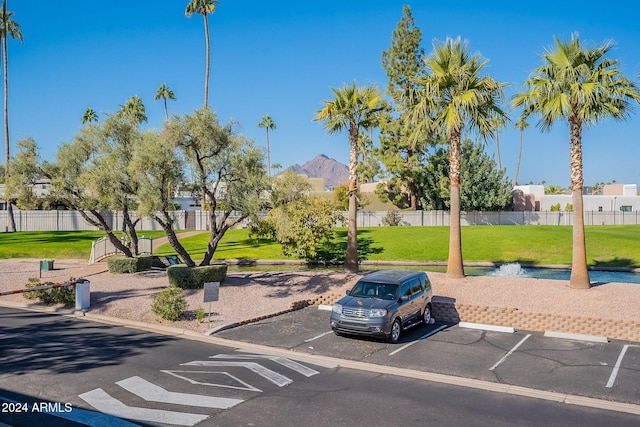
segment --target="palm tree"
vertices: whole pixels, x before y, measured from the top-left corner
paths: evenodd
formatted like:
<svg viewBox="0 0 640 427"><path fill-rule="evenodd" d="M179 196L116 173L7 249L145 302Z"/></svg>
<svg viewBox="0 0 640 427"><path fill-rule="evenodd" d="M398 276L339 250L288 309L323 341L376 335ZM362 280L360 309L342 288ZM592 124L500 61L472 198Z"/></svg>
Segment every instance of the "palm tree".
<svg viewBox="0 0 640 427"><path fill-rule="evenodd" d="M520 131L519 149L517 165L515 175L514 182L517 187L518 184L518 177L521 160L521 156L523 147L523 131L530 126L529 125L525 118L521 118L516 122L515 127L519 129Z"/></svg>
<svg viewBox="0 0 640 427"><path fill-rule="evenodd" d="M569 125L570 139L571 183L573 214L572 267L569 286L572 288L587 289L591 286L587 267L583 209L582 127L610 117L618 120L626 118L631 101L640 102L640 93L637 86L621 74L618 62L605 57L613 45L608 41L594 48L584 49L580 43L578 35L574 34L567 43L555 38L555 50L548 49L542 56L545 63L534 70L532 76L525 81L523 91L515 95L513 99L514 107L523 106L523 119L534 113L540 116L539 127L544 131L549 130L555 121L567 120Z"/></svg>
<svg viewBox="0 0 640 427"><path fill-rule="evenodd" d="M167 104L167 99L176 100L176 97L174 93L166 84L167 83L163 83L158 89L154 98L154 102L162 98L164 103L166 122L168 122L169 118Z"/></svg>
<svg viewBox="0 0 640 427"><path fill-rule="evenodd" d="M347 247L344 267L347 272L358 272L357 225L358 156L359 134L361 128L368 128L372 122L372 117L383 108L382 94L375 86L365 86L357 88L355 81L351 86L345 84L341 89L331 88L335 98L330 101L323 101L324 107L316 112L315 121L323 121L323 125L329 134L336 134L347 128L349 135L349 185L348 189L349 201Z"/></svg>
<svg viewBox="0 0 640 427"><path fill-rule="evenodd" d="M208 91L210 67L210 38L207 14L212 14L215 10L218 0L190 0L185 10L185 14L189 17L195 13L199 13L203 15L204 22L205 38L206 61L205 72L204 99L204 107L208 109Z"/></svg>
<svg viewBox="0 0 640 427"><path fill-rule="evenodd" d="M87 108L85 112L82 117L82 123L85 124L95 122L99 121L98 120L98 116L96 112L91 108Z"/></svg>
<svg viewBox="0 0 640 427"><path fill-rule="evenodd" d="M267 157L268 163L267 168L268 172L268 176L271 177L270 149L269 146L269 129L276 129L276 124L272 119L270 115L264 115L261 121L258 125L258 127L266 129L266 141Z"/></svg>
<svg viewBox="0 0 640 427"><path fill-rule="evenodd" d="M122 116L131 119L134 123L139 124L147 121L147 118L144 105L142 102L141 98L134 94L124 105L121 105L117 113Z"/></svg>
<svg viewBox="0 0 640 427"><path fill-rule="evenodd" d="M496 120L506 120L506 114L498 105L504 96L503 89L505 84L496 81L488 76L479 74L488 61L481 58L479 54L470 55L466 42L458 38L454 40L449 38L444 43L434 42L434 51L425 59L426 71L425 76L418 79L419 90L414 94L417 98L411 114L412 120L415 125L414 138L419 138L420 134L426 130L442 134L448 139L450 167L449 175L450 185L450 209L451 217L447 277L456 278L464 277L461 235L461 205L460 201L461 179L461 139L463 128L468 127L476 131L483 137L492 136L496 129L494 124Z"/></svg>
<svg viewBox="0 0 640 427"><path fill-rule="evenodd" d="M10 149L9 132L8 109L8 56L7 39L10 35L13 39L17 39L23 43L23 36L20 30L20 25L10 18L14 14L6 9L6 0L3 0L2 10L0 18L0 38L2 42L2 54L4 77L4 123L5 145L5 182L8 182L10 171ZM15 222L13 216L13 211L9 199L5 195L5 199L9 217L9 231L15 231Z"/></svg>

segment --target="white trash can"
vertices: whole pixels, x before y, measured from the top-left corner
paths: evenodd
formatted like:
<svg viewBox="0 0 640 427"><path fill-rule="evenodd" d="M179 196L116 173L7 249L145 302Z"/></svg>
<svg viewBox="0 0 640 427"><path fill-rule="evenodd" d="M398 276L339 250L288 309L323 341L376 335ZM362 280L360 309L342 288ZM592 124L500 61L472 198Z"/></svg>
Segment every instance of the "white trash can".
<svg viewBox="0 0 640 427"><path fill-rule="evenodd" d="M76 280L75 291L76 289L76 301L75 310L84 310L90 308L90 281L82 278Z"/></svg>

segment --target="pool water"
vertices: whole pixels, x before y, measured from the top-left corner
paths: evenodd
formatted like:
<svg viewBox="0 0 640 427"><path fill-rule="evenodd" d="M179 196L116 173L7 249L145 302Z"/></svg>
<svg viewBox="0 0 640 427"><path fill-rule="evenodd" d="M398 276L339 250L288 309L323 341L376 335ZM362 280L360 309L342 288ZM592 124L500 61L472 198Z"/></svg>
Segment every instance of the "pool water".
<svg viewBox="0 0 640 427"><path fill-rule="evenodd" d="M526 277L543 279L570 280L570 270L563 269L543 268L524 268L516 263L512 264L504 264L497 268L476 268L478 267L465 268L465 273L469 275L483 275L509 277ZM640 274L631 272L617 271L590 270L589 275L591 283L605 283L614 282L640 284Z"/></svg>
<svg viewBox="0 0 640 427"><path fill-rule="evenodd" d="M570 280L570 271L565 269L545 268L523 268L519 263L508 263L497 268L489 267L464 267L465 274L473 276L505 276L538 278L543 279ZM229 272L276 271L287 271L332 270L342 271L342 267L338 266L327 267L323 266L310 266L306 264L286 265L277 265L238 266L230 265ZM640 284L640 274L631 272L594 270L590 270L589 274L591 283L605 283L614 282ZM446 273L446 266L418 265L362 265L361 269L388 269L392 268L421 270Z"/></svg>

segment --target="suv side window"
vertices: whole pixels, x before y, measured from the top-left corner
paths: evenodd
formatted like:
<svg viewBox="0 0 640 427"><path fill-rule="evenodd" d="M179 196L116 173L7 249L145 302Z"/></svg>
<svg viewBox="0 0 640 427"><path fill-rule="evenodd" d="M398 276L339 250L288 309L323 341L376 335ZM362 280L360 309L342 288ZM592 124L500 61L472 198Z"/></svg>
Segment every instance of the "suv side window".
<svg viewBox="0 0 640 427"><path fill-rule="evenodd" d="M425 281L424 287L426 291L430 291L431 289L431 284L429 279L427 277Z"/></svg>
<svg viewBox="0 0 640 427"><path fill-rule="evenodd" d="M421 285L420 279L416 278L416 279L411 280L410 285L411 283L412 294L414 295L419 293L422 292L423 288L422 283Z"/></svg>
<svg viewBox="0 0 640 427"><path fill-rule="evenodd" d="M412 291L411 282L407 282L403 284L402 285L400 295L401 297L404 296L410 297L412 295Z"/></svg>

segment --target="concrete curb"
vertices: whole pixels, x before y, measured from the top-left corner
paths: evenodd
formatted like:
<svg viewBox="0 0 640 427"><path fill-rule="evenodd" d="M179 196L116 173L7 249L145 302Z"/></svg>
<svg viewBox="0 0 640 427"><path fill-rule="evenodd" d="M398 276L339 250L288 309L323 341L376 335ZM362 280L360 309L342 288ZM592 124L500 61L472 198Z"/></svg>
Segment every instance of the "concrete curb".
<svg viewBox="0 0 640 427"><path fill-rule="evenodd" d="M574 340L595 342L604 343L610 342L606 336L594 335L587 334L571 333L556 331L545 331L544 335L545 337L560 338Z"/></svg>

